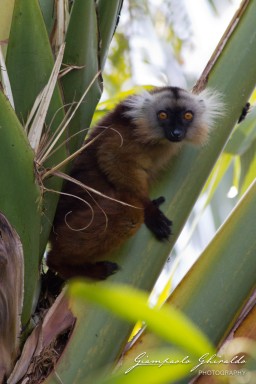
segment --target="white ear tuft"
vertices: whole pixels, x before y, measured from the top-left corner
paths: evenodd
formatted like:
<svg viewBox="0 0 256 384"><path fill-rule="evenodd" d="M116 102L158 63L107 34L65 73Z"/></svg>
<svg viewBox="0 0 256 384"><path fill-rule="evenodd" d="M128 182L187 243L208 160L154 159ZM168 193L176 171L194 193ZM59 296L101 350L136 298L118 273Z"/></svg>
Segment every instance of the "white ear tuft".
<svg viewBox="0 0 256 384"><path fill-rule="evenodd" d="M225 104L223 100L223 96L220 92L209 88L202 91L202 92L197 95L195 95L198 100L203 102L205 106L204 117L205 120L209 127L210 129L213 124L214 124L215 120L224 115L226 111L226 109Z"/></svg>
<svg viewBox="0 0 256 384"><path fill-rule="evenodd" d="M129 107L129 111L125 112L125 116L135 119L140 118L143 113L144 109L147 104L151 102L152 98L151 94L145 90L144 91L138 94L133 95L125 100L124 103L125 106Z"/></svg>

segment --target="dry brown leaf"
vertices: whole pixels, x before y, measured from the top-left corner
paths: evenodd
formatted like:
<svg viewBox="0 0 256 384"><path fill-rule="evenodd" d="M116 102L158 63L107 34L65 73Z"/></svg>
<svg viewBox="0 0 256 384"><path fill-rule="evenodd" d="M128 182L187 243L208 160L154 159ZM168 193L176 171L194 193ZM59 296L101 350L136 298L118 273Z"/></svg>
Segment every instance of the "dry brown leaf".
<svg viewBox="0 0 256 384"><path fill-rule="evenodd" d="M54 349L56 339L62 334L73 327L75 319L69 308L69 302L64 292L62 292L48 311L42 322L36 327L28 338L24 346L21 357L18 361L12 374L6 383L11 384L17 384L26 374L33 375L38 370L39 364L45 364L46 359L51 363L58 359L57 353ZM55 354L54 359L49 359L49 355L53 354ZM33 379L31 378L29 382Z"/></svg>
<svg viewBox="0 0 256 384"><path fill-rule="evenodd" d="M23 282L24 278L23 259L23 254L21 242L16 232L11 226L3 214L0 212L0 382L2 383L4 377L9 375L16 360L19 348L19 338L21 325L20 320L20 315L22 310L23 298Z"/></svg>

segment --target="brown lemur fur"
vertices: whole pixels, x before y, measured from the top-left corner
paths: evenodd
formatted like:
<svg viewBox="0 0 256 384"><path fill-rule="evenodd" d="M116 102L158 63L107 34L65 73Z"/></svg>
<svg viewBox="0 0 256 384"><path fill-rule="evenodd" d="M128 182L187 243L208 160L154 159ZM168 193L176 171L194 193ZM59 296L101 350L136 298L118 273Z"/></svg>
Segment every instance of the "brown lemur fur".
<svg viewBox="0 0 256 384"><path fill-rule="evenodd" d="M101 261L103 257L107 260L108 254L137 232L143 222L159 240L168 239L171 233L171 222L158 207L164 200L163 196L152 201L149 196L149 188L160 172L180 150L182 143L189 142L199 145L205 143L214 118L219 112L220 101L216 92L204 91L198 95L192 94L180 88L174 87L163 87L129 97L117 105L112 112L106 115L92 131L86 141L87 144L98 136L76 159L70 176L109 197L130 204L125 205L91 192L71 182L66 182L58 205L50 239L51 249L47 257L47 265L65 279L77 276L86 276L102 280L117 270L118 266L114 263Z"/></svg>

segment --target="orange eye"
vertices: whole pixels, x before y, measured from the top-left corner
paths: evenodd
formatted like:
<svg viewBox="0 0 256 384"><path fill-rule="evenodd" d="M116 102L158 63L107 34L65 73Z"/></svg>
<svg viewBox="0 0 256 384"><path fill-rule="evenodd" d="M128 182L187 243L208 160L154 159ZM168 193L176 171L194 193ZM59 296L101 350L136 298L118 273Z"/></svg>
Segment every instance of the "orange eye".
<svg viewBox="0 0 256 384"><path fill-rule="evenodd" d="M157 115L160 120L166 120L168 118L168 114L164 111L159 111Z"/></svg>
<svg viewBox="0 0 256 384"><path fill-rule="evenodd" d="M186 111L183 116L184 119L188 121L191 121L192 120L194 115L193 114L191 111Z"/></svg>

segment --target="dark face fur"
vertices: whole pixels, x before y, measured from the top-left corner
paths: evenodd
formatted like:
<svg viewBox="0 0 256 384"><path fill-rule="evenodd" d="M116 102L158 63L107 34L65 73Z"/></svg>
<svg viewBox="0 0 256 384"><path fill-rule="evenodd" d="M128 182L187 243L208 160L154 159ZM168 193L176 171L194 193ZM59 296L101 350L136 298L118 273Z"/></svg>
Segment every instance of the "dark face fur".
<svg viewBox="0 0 256 384"><path fill-rule="evenodd" d="M156 112L159 127L161 127L164 133L165 138L173 142L178 142L184 140L186 136L188 130L192 124L194 119L195 110L195 106L191 102L190 97L187 101L187 94L182 90L174 87L170 87L154 93L157 99L159 107L162 105L166 107Z"/></svg>
<svg viewBox="0 0 256 384"><path fill-rule="evenodd" d="M125 114L131 118L137 127L136 132L137 135L143 142L167 140L173 143L184 141L188 141L197 144L201 144L206 141L209 125L211 125L211 106L214 111L214 97L207 98L207 94L194 95L183 89L175 87L165 87L161 88L157 88L150 92L145 92L139 95L132 96L124 102L130 108Z"/></svg>
<svg viewBox="0 0 256 384"><path fill-rule="evenodd" d="M176 142L182 141L186 136L187 131L193 121L194 114L191 110L187 110L184 108L178 108L178 107L174 109L168 108L164 110L160 110L157 114L159 125L162 128L166 138L171 141Z"/></svg>

